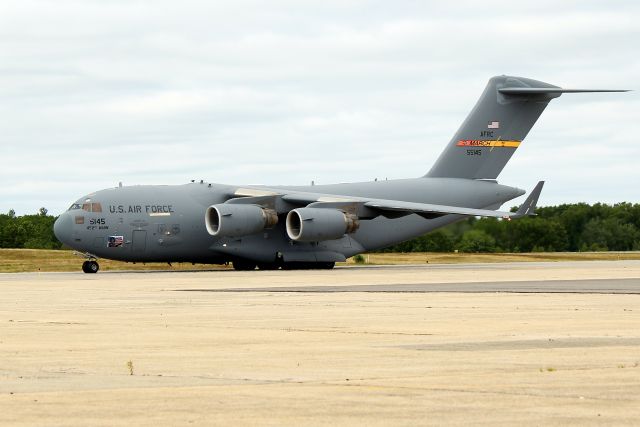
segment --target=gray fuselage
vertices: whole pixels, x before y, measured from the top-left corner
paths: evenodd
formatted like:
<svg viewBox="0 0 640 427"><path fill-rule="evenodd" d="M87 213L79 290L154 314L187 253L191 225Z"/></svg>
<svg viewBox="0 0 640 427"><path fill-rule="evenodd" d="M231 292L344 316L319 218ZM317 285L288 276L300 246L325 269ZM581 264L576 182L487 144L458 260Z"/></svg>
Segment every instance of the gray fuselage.
<svg viewBox="0 0 640 427"><path fill-rule="evenodd" d="M337 253L349 257L355 254L384 247L416 237L460 219L461 215L445 215L431 220L412 214L396 218L379 217L362 221L358 230L339 239L317 242L293 242L287 235L282 214L276 226L258 233L237 238L210 236L205 227L205 212L207 207L230 200L239 189L307 192L317 194L339 195L478 208L495 209L507 201L524 194L523 190L487 181L453 178L417 178L410 179L327 185L287 187L235 186L201 183L172 186L131 186L106 189L86 195L73 204L71 209L62 214L55 225L55 233L63 243L79 251L103 258L136 262L162 261L167 262L222 263L239 258L249 259L258 262L270 262L283 254L290 260L315 260L318 253Z"/></svg>

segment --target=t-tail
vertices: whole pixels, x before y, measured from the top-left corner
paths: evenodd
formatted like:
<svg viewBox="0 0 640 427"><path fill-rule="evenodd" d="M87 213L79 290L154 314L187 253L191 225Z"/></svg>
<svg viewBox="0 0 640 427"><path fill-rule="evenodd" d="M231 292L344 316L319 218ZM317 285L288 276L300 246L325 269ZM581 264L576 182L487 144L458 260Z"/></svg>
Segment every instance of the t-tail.
<svg viewBox="0 0 640 427"><path fill-rule="evenodd" d="M525 78L509 76L498 76L490 79L480 98L468 116L426 176L431 177L446 177L476 179L496 179L551 100L558 97L563 93L590 92L623 92L627 90L585 89L564 89L542 82Z"/></svg>

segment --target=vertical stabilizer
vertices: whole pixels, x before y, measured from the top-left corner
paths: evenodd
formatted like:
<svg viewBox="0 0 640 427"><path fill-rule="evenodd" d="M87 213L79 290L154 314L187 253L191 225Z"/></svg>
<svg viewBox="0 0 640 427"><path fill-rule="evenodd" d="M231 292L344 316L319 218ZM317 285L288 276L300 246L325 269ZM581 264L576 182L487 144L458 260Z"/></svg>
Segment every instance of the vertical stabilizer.
<svg viewBox="0 0 640 427"><path fill-rule="evenodd" d="M506 164L542 113L551 99L558 97L565 90L549 84L525 78L506 76L498 76L490 79L479 100L445 149L426 176L431 177L452 177L474 179L496 179ZM508 89L502 93L501 89Z"/></svg>

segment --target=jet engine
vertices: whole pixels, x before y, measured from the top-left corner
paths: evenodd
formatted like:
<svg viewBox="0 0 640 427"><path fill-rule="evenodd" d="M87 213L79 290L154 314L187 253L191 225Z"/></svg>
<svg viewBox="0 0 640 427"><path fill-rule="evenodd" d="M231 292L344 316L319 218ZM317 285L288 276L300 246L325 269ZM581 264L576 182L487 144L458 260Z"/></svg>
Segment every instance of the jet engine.
<svg viewBox="0 0 640 427"><path fill-rule="evenodd" d="M357 216L336 209L322 208L300 208L289 211L286 220L286 228L288 236L294 241L307 242L313 242L338 239L346 234L355 232L359 226L359 221Z"/></svg>
<svg viewBox="0 0 640 427"><path fill-rule="evenodd" d="M273 227L278 221L277 213L273 210L256 205L244 204L217 204L209 207L206 212L205 217L206 228L210 235L222 237L238 237L257 233L267 228Z"/></svg>

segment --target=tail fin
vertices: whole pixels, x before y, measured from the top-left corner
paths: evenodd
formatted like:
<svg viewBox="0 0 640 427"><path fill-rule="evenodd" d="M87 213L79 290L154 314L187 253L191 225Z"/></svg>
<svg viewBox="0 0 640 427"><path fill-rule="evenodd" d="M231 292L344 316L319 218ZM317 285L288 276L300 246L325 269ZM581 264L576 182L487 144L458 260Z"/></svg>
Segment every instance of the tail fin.
<svg viewBox="0 0 640 427"><path fill-rule="evenodd" d="M526 78L507 76L498 76L490 79L483 93L475 106L426 176L431 177L450 177L474 179L496 179L517 148L526 136L551 100L564 93L587 92L620 92L624 90L600 90L564 89L542 82Z"/></svg>

